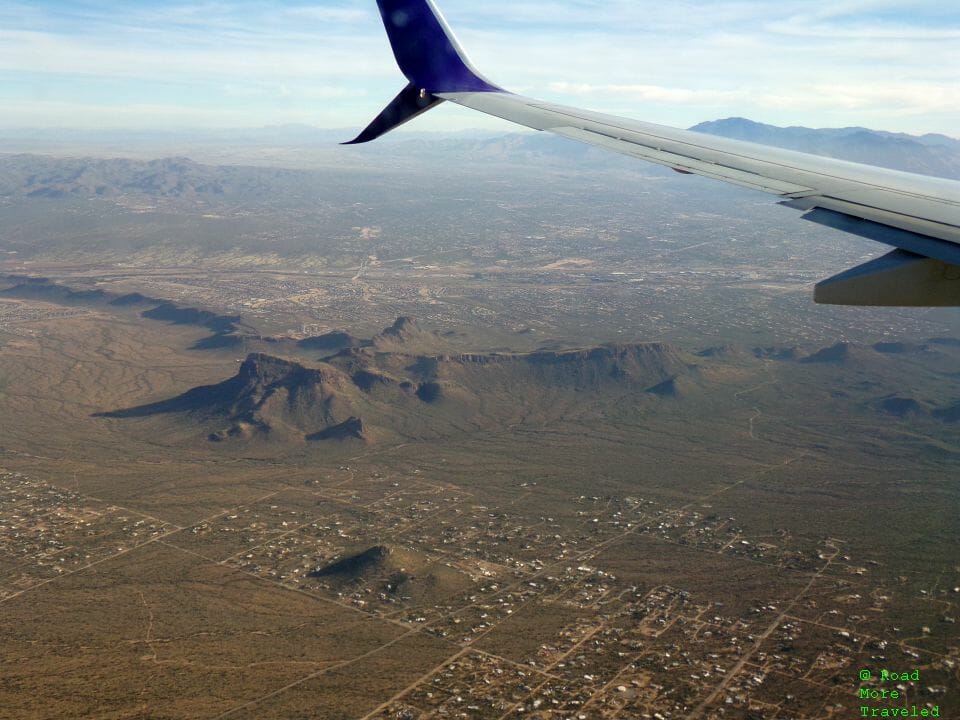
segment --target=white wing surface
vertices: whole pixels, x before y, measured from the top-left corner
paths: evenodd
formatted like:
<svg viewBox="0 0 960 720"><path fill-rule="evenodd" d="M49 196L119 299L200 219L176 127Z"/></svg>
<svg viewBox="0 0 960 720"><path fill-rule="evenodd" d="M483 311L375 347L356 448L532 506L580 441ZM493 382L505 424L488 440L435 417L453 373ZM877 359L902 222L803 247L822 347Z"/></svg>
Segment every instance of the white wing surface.
<svg viewBox="0 0 960 720"><path fill-rule="evenodd" d="M400 94L353 142L369 141L441 102L448 101L534 129L544 131L670 167L680 172L701 175L780 196L782 204L805 212L802 218L893 246L893 252L816 284L814 298L819 303L866 305L960 306L960 182L879 168L682 130L540 101L507 92L486 79L472 66L431 0L377 0L398 64L410 82Z"/></svg>

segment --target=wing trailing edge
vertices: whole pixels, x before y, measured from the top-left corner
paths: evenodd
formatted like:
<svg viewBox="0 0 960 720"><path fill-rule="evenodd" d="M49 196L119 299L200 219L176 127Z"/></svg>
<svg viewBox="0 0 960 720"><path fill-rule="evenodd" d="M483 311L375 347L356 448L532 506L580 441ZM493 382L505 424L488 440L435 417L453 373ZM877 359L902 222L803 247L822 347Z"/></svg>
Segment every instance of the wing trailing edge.
<svg viewBox="0 0 960 720"><path fill-rule="evenodd" d="M960 306L960 182L873 167L647 123L544 102L509 93L485 78L471 63L432 0L376 0L397 63L409 83L352 143L369 142L446 100L515 123L667 166L684 174L697 174L780 196L781 204L804 211L803 219L894 246L897 250L817 284L814 294L815 302L853 305Z"/></svg>
<svg viewBox="0 0 960 720"><path fill-rule="evenodd" d="M903 250L897 249L881 257L850 269L817 284L814 290L815 302L827 304L876 306L950 307L960 306L960 267Z"/></svg>

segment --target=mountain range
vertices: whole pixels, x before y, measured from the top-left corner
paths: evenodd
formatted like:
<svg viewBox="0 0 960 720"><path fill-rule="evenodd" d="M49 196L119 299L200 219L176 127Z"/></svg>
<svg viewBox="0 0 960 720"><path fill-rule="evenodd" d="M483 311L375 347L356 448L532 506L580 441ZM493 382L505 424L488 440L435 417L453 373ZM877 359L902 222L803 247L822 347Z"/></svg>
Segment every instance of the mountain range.
<svg viewBox="0 0 960 720"><path fill-rule="evenodd" d="M861 127L814 129L799 126L783 127L760 123L744 118L735 117L701 123L689 129L695 131L824 156L922 174L960 179L960 141L941 134L928 134L920 136L872 130Z"/></svg>
<svg viewBox="0 0 960 720"><path fill-rule="evenodd" d="M876 422L921 421L935 427L960 421L960 400L921 389L940 387L960 357L958 342L945 337L920 344L879 343L873 346L844 342L810 352L786 348L709 348L695 353L668 343L628 343L559 351L446 354L426 351L443 340L411 318L402 318L381 333L312 362L253 352L241 363L236 374L216 384L197 387L179 395L143 405L98 413L102 418L150 421L169 417L178 428L192 428L193 439L278 445L351 442L364 444L431 439L472 433L565 424L597 431L607 424L656 422L687 417L693 423L730 414L743 387L776 385L779 404L805 406L807 414L831 414L834 403ZM901 377L911 374L920 389L906 392Z"/></svg>
<svg viewBox="0 0 960 720"><path fill-rule="evenodd" d="M258 198L284 192L294 197L304 194L304 187L315 185L307 171L235 165L208 165L180 156L152 160L75 157L58 158L31 154L0 154L0 198L44 198L48 199L128 196L187 198ZM924 174L960 179L960 140L938 135L914 136L855 127L838 129L782 128L737 117L697 124L692 130L805 152ZM383 159L406 163L435 162L438 157L453 162L531 161L572 160L590 165L640 166L634 161L544 133L517 133L499 136L475 135L401 136L379 148L374 170L381 172ZM330 132L299 127L263 129L265 141L305 144L304 150L337 165L359 169L366 166L370 158L332 144ZM242 135L245 143L254 141L258 136L255 130Z"/></svg>

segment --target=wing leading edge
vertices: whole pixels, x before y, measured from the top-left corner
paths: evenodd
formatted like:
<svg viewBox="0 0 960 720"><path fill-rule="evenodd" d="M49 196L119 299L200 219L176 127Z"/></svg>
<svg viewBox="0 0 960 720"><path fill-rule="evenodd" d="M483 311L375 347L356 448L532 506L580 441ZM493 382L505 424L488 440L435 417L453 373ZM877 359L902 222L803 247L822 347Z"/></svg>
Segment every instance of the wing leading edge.
<svg viewBox="0 0 960 720"><path fill-rule="evenodd" d="M780 196L782 204L805 212L802 218L895 247L888 254L816 284L814 301L835 304L902 306L960 306L960 182L889 170L734 140L539 101L505 91L482 76L470 62L432 0L376 0L397 62L410 84L352 143L369 141L442 102L448 101L522 125L670 167L683 173L698 174Z"/></svg>

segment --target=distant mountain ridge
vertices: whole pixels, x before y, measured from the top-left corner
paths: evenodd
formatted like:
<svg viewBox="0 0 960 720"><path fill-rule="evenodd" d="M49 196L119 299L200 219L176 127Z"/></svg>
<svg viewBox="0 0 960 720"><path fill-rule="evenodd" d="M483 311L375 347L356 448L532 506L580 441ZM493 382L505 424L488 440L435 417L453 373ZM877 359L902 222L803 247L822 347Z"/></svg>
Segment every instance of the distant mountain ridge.
<svg viewBox="0 0 960 720"><path fill-rule="evenodd" d="M238 166L218 166L202 164L184 157L169 157L153 160L81 158L57 158L28 154L0 155L0 197L53 199L100 197L104 198L131 195L153 198L180 197L186 198L231 196L242 197L260 197L295 186L303 180L304 171Z"/></svg>
<svg viewBox="0 0 960 720"><path fill-rule="evenodd" d="M238 334L242 321L239 315L225 316L203 309L191 307L181 307L167 300L149 297L137 292L122 295L94 287L76 288L53 282L49 278L23 275L0 275L0 297L37 300L70 306L132 308L148 307L139 314L145 318L180 325L194 325L212 330L213 335L198 342L194 349L210 349L238 344L242 338Z"/></svg>
<svg viewBox="0 0 960 720"><path fill-rule="evenodd" d="M202 164L185 157L167 157L154 160L83 158L61 158L29 154L0 154L0 197L48 199L137 196L151 198L217 199L230 198L265 198L277 193L299 196L319 181L311 171L259 166ZM937 134L918 136L859 128L819 129L772 126L739 117L699 123L690 130L910 172L960 179L960 140ZM438 133L435 139L419 134L392 142L379 151L382 157L405 162L421 162L437 158L482 163L562 160L588 166L645 167L641 163L545 133L514 133L496 136L452 136ZM306 152L323 155L336 162L353 165L361 159L327 142L311 144ZM299 127L294 139L303 137L304 129ZM655 171L657 166L645 165L648 170Z"/></svg>
<svg viewBox="0 0 960 720"><path fill-rule="evenodd" d="M690 128L694 131L829 157L905 171L956 179L960 179L960 140L939 134L916 136L857 127L815 129L797 126L781 127L757 122L741 117L735 117L701 123Z"/></svg>

